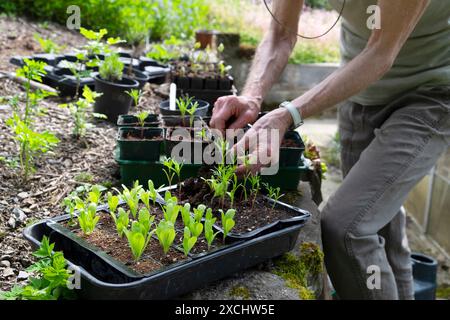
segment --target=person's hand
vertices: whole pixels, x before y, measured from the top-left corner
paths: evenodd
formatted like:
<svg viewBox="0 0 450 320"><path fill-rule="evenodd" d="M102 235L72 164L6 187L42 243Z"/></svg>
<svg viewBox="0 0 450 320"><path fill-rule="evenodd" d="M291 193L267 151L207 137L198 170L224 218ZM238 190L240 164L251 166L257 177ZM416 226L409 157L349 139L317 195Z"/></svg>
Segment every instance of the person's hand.
<svg viewBox="0 0 450 320"><path fill-rule="evenodd" d="M233 152L240 160L244 156L246 151L248 151L248 158L251 164L242 163L237 167L236 174L241 175L245 174L250 171L250 172L255 173L260 171L262 167L268 166L277 163L279 160L279 148L286 132L292 124L292 118L288 110L280 108L269 113L257 121L246 133L243 137L233 148ZM272 141L271 130L277 130L278 134L278 141ZM265 163L262 161L262 157L270 158L270 163Z"/></svg>
<svg viewBox="0 0 450 320"><path fill-rule="evenodd" d="M223 132L226 129L237 129L245 127L246 124L252 123L257 120L261 105L258 98L247 96L225 96L219 98L216 102L213 110L213 114L210 122L210 126ZM227 122L234 117L234 122L227 126Z"/></svg>

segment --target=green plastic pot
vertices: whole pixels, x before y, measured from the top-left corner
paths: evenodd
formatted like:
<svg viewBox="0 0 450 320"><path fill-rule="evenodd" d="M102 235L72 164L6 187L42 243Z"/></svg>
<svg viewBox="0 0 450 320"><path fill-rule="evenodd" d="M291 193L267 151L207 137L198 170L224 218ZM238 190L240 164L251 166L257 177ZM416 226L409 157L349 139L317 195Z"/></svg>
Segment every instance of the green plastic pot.
<svg viewBox="0 0 450 320"><path fill-rule="evenodd" d="M117 126L120 127L140 127L139 121L136 115L120 115L117 122ZM145 119L144 126L145 128L150 127L159 127L160 125L159 118L157 114L149 114L147 118Z"/></svg>
<svg viewBox="0 0 450 320"><path fill-rule="evenodd" d="M302 163L300 166L284 167L280 167L278 173L274 175L262 175L261 178L263 183L266 183L273 187L280 187L280 189L287 191L296 190L298 189L298 185L300 181L306 180L309 169L307 165Z"/></svg>
<svg viewBox="0 0 450 320"><path fill-rule="evenodd" d="M122 127L124 128L119 128L118 143L120 158L124 160L149 161L158 161L160 157L164 136L164 130L161 128L140 128ZM131 140L126 137L131 134L135 137L143 136L143 140L138 138Z"/></svg>
<svg viewBox="0 0 450 320"><path fill-rule="evenodd" d="M165 168L162 161L153 162L149 161L136 161L122 160L116 157L116 160L120 167L121 183L127 186L133 186L134 181L138 181L142 184L145 184L148 180L152 180L156 188L164 185L169 185L165 174L163 170ZM183 181L188 178L197 176L201 165L191 164L184 164L181 171L181 177Z"/></svg>
<svg viewBox="0 0 450 320"><path fill-rule="evenodd" d="M299 133L295 131L288 131L285 135L284 140L288 139L295 142L295 146L284 147L280 147L279 163L280 167L294 167L299 166L302 162L302 155L305 150L305 146L303 142Z"/></svg>

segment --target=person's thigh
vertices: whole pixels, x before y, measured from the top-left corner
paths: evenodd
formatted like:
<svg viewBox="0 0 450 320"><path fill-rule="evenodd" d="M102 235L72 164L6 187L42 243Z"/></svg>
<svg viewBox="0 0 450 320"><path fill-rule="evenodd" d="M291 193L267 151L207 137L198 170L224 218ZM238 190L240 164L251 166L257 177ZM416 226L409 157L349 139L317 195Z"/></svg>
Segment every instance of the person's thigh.
<svg viewBox="0 0 450 320"><path fill-rule="evenodd" d="M333 282L338 290L350 297L359 298L371 298L375 293L367 290L365 273L369 265L381 265L383 273L392 280L392 271L387 261L384 249L384 241L376 234L394 218L410 190L432 167L439 156L449 145L449 107L447 103L418 95L412 95L403 101L404 106L400 108L402 101L397 102L387 119L379 129L375 129L375 137L350 171L340 188L330 200L324 210L322 223L323 229L324 247L327 258L327 268L334 277ZM353 286L348 284L353 282Z"/></svg>

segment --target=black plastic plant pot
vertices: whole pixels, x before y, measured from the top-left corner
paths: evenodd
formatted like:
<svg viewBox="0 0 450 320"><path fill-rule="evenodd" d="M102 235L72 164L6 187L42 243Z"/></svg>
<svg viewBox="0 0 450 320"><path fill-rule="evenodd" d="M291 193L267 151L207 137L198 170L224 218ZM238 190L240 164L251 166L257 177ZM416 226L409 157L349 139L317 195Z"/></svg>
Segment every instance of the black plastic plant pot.
<svg viewBox="0 0 450 320"><path fill-rule="evenodd" d="M178 89L182 90L186 90L191 88L191 79L188 77L187 77L178 76L174 77L173 81L177 86Z"/></svg>
<svg viewBox="0 0 450 320"><path fill-rule="evenodd" d="M119 128L118 139L118 143L120 158L124 160L134 160L155 161L159 160L164 137L164 130L161 128L135 128L123 127Z"/></svg>
<svg viewBox="0 0 450 320"><path fill-rule="evenodd" d="M185 262L152 275L139 278L131 277L99 255L97 251L93 251L81 245L47 225L56 219L39 222L29 227L24 230L24 236L36 249L44 236L50 237L50 241L55 243L55 250L63 251L70 267L78 271L81 276L81 289L76 291L79 298L84 299L166 299L175 298L235 273L249 268L289 251L293 249L303 225L297 225L268 234L251 240L238 242L219 250Z"/></svg>
<svg viewBox="0 0 450 320"><path fill-rule="evenodd" d="M143 88L145 85L150 79L150 77L145 73L135 68L132 69L132 73L130 77L128 74L128 68L125 68L123 73L132 79L136 80L139 84L138 88L139 90Z"/></svg>
<svg viewBox="0 0 450 320"><path fill-rule="evenodd" d="M305 150L305 146L303 142L299 133L295 131L288 131L285 135L282 144L280 148L279 161L279 166L298 166L302 161L302 155Z"/></svg>
<svg viewBox="0 0 450 320"><path fill-rule="evenodd" d="M217 99L224 96L237 95L237 91L234 87L230 90L214 90L200 89L202 90L194 89L183 89L177 88L177 96L186 95L208 102L210 106L207 114L211 114L212 110Z"/></svg>
<svg viewBox="0 0 450 320"><path fill-rule="evenodd" d="M84 86L88 86L90 89L94 90L95 86L94 78L92 77L96 75L95 71L91 73L91 77L85 77L80 79L80 82L78 86L78 81L71 70L67 68L61 68L55 67L52 72L47 74L47 78L52 82L52 87L56 87L59 91L60 96L68 97L66 96L72 97L76 95L78 87L79 93L83 92L82 91Z"/></svg>
<svg viewBox="0 0 450 320"><path fill-rule="evenodd" d="M117 123L119 115L128 114L130 108L133 101L132 97L126 92L133 89L137 89L139 85L138 81L124 77L123 77L121 81L116 83L106 81L100 78L100 76L94 77L95 83L95 91L103 94L95 100L94 112L106 115L109 122Z"/></svg>
<svg viewBox="0 0 450 320"><path fill-rule="evenodd" d="M233 86L233 78L230 76L226 76L228 77L223 77L219 79L219 90L231 90Z"/></svg>
<svg viewBox="0 0 450 320"><path fill-rule="evenodd" d="M208 90L217 90L219 87L219 81L217 79L213 78L208 78L206 79L205 80L205 89Z"/></svg>
<svg viewBox="0 0 450 320"><path fill-rule="evenodd" d="M198 116L194 116L191 120L191 116L183 116L185 117L177 116L162 116L162 119L164 127L195 127L199 124L201 125L203 124L202 117Z"/></svg>
<svg viewBox="0 0 450 320"><path fill-rule="evenodd" d="M181 115L180 111L176 105L176 110L169 110L170 104L169 100L165 100L160 103L159 108L161 114L165 116L167 115L174 116L179 116ZM206 116L208 112L210 104L207 102L202 100L196 99L192 99L192 103L198 102L198 106L195 112L196 117L197 116Z"/></svg>
<svg viewBox="0 0 450 320"><path fill-rule="evenodd" d="M203 139L198 133L202 132L198 129L192 128L170 128L167 132L165 144L165 155L176 160L176 161L191 164L203 164L203 156L206 148L210 145L211 141Z"/></svg>
<svg viewBox="0 0 450 320"><path fill-rule="evenodd" d="M120 127L139 127L140 125L139 121L137 117L138 116L130 115L120 115L117 122L117 126ZM159 118L157 114L149 114L145 120L144 123L144 127L150 127L155 128L160 126Z"/></svg>

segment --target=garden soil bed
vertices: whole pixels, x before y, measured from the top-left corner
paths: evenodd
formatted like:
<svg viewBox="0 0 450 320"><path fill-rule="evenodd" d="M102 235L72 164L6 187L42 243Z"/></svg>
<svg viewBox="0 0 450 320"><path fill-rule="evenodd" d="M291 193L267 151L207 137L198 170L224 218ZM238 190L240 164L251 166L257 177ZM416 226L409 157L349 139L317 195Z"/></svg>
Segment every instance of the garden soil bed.
<svg viewBox="0 0 450 320"><path fill-rule="evenodd" d="M35 126L38 131L48 130L55 133L60 140L52 155L48 154L37 161L36 172L25 184L18 176L19 171L7 165L4 160L0 162L0 264L0 290L8 290L15 284L21 284L29 277L22 273L18 280L18 274L34 262L30 245L22 236L22 231L25 226L42 219L62 214L61 201L77 187L92 184L102 184L108 187L119 186L119 168L113 157L117 131L114 125L93 120L89 112L87 117L94 125L83 139L77 140L72 137L73 123L67 109L63 109L57 106L68 101L60 98L52 98L43 100L42 107L48 108L48 112L36 120ZM44 38L50 38L59 44L71 47L82 45L85 41L75 32L70 32L67 28L50 23L44 29L35 23L31 23L21 18L12 18L0 17L0 71L13 72L17 67L8 62L11 57L16 55L27 56L40 51L39 47L32 34L39 32ZM0 157L13 161L17 153L17 149L6 121L11 116L11 110L7 105L7 101L18 93L21 97L19 106L24 107L24 90L22 86L0 75ZM142 107L136 108L133 112L147 111L154 114L161 99L154 94L158 86L148 85L143 89ZM21 220L14 219L13 212L21 216ZM14 274L4 273L9 267Z"/></svg>

